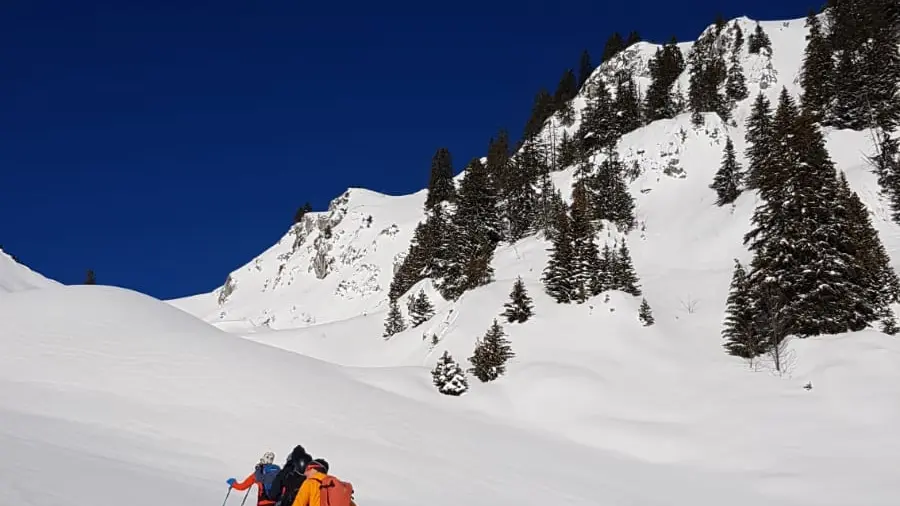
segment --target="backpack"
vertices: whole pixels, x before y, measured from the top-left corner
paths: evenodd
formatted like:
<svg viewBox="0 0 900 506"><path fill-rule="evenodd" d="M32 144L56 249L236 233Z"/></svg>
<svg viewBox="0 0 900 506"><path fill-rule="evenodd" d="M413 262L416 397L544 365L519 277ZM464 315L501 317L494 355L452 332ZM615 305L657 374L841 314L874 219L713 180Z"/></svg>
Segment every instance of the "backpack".
<svg viewBox="0 0 900 506"><path fill-rule="evenodd" d="M282 490L276 491L277 495L273 496L269 496L270 498L277 497L276 506L291 506L298 492L300 487L306 478L302 470L306 465L308 459L304 458L297 462L292 461L285 466L282 482Z"/></svg>
<svg viewBox="0 0 900 506"><path fill-rule="evenodd" d="M354 490L352 484L341 480L331 475L326 475L321 478L310 478L319 482L320 496L320 506L355 506L353 499Z"/></svg>
<svg viewBox="0 0 900 506"><path fill-rule="evenodd" d="M260 487L266 497L272 497L272 485L275 478L281 469L277 464L265 464L263 465L258 465L255 470L254 475L256 482L260 484Z"/></svg>

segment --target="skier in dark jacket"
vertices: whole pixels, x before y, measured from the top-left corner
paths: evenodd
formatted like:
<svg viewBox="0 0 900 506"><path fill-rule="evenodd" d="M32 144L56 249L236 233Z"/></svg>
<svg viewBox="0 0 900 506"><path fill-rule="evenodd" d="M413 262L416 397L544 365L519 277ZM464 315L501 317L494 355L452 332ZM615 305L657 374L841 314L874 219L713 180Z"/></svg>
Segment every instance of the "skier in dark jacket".
<svg viewBox="0 0 900 506"><path fill-rule="evenodd" d="M288 456L283 467L274 480L272 486L275 496L268 499L275 501L276 506L291 506L296 495L305 478L305 471L307 466L312 460L312 456L307 453L303 446L297 445Z"/></svg>

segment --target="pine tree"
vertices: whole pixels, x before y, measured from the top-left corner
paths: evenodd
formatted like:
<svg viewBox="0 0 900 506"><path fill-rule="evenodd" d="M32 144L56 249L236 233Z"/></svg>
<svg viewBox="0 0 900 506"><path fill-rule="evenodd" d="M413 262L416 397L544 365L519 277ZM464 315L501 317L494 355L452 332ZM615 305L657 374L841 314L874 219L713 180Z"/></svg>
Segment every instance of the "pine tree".
<svg viewBox="0 0 900 506"><path fill-rule="evenodd" d="M385 321L383 337L388 338L402 331L406 330L407 326L396 300L392 300L390 303L390 308Z"/></svg>
<svg viewBox="0 0 900 506"><path fill-rule="evenodd" d="M812 10L807 17L806 26L809 30L800 80L803 90L802 104L804 113L820 121L824 118L824 114L828 111L834 96L832 78L833 69L832 50L828 37L823 31L819 18Z"/></svg>
<svg viewBox="0 0 900 506"><path fill-rule="evenodd" d="M415 230L407 255L394 274L389 292L390 300L396 300L421 280L428 277L439 278L444 276L446 267L450 260L450 249L451 229L444 215L443 207L437 205L429 212L425 221L418 224Z"/></svg>
<svg viewBox="0 0 900 506"><path fill-rule="evenodd" d="M409 306L409 311L412 327L417 327L434 316L434 308L429 299L423 290L420 290Z"/></svg>
<svg viewBox="0 0 900 506"><path fill-rule="evenodd" d="M432 159L431 172L428 189L428 193L425 204L425 209L430 210L442 202L453 202L456 190L453 175L452 161L450 153L448 149L442 147L437 150Z"/></svg>
<svg viewBox="0 0 900 506"><path fill-rule="evenodd" d="M752 230L744 237L754 255L749 276L750 289L757 309L771 303L775 294L784 307L778 308L779 320L784 322L783 335L793 334L800 337L860 330L878 317L881 295L872 286L854 244L854 220L849 217L847 199L841 193L834 165L828 154L823 137L812 118L801 114L787 90L783 88L773 122L773 152L766 158L766 177L759 186L763 202L754 212Z"/></svg>
<svg viewBox="0 0 900 506"><path fill-rule="evenodd" d="M900 332L900 327L898 327L898 323L895 315L892 313L883 317L881 324L881 331L888 335L894 336Z"/></svg>
<svg viewBox="0 0 900 506"><path fill-rule="evenodd" d="M640 32L635 31L630 32L625 44L625 49L643 40L639 33Z"/></svg>
<svg viewBox="0 0 900 506"><path fill-rule="evenodd" d="M613 277L618 264L618 256L615 250L610 248L609 244L605 243L602 249L598 268L597 285L594 289L594 293L597 294L610 290L615 289L616 285L614 277Z"/></svg>
<svg viewBox="0 0 900 506"><path fill-rule="evenodd" d="M567 207L561 193L553 184L548 174L542 177L540 200L541 211L540 209L539 228L544 232L544 237L551 241L555 240L558 232L559 216L565 213Z"/></svg>
<svg viewBox="0 0 900 506"><path fill-rule="evenodd" d="M838 180L841 209L846 213L843 217L849 221L850 235L848 241L855 247L855 256L863 269L860 275L860 283L875 291L879 296L877 300L873 302L882 313L888 312L890 304L900 302L900 280L891 265L889 256L870 218L868 210L855 191L851 189L844 173L840 172Z"/></svg>
<svg viewBox="0 0 900 506"><path fill-rule="evenodd" d="M559 113L563 124L571 125L574 121L574 109L571 102L577 94L578 89L576 76L573 69L567 69L561 78L554 96L554 107Z"/></svg>
<svg viewBox="0 0 900 506"><path fill-rule="evenodd" d="M523 141L531 140L540 133L546 121L553 113L553 98L546 89L541 89L535 97L532 112L527 122L524 130Z"/></svg>
<svg viewBox="0 0 900 506"><path fill-rule="evenodd" d="M587 81L594 70L594 66L592 65L590 55L587 49L585 49L582 54L580 59L579 68L579 72L578 89L582 88Z"/></svg>
<svg viewBox="0 0 900 506"><path fill-rule="evenodd" d="M732 141L729 137L726 142L725 152L720 169L716 173L714 180L710 188L716 191L717 195L716 205L721 206L733 203L740 195L742 191L742 186L743 174L740 166L736 159L736 155Z"/></svg>
<svg viewBox="0 0 900 506"><path fill-rule="evenodd" d="M576 259L574 255L571 222L564 206L557 212L555 230L555 234L547 266L545 267L542 279L547 293L559 303L570 303L576 295L575 285L572 278L576 270Z"/></svg>
<svg viewBox="0 0 900 506"><path fill-rule="evenodd" d="M732 28L734 35L733 48L733 52L739 55L742 53L745 42L744 35L743 31L737 21L735 21Z"/></svg>
<svg viewBox="0 0 900 506"><path fill-rule="evenodd" d="M432 372L433 383L437 388L439 392L445 395L455 396L459 396L468 391L469 385L464 371L460 365L455 361L446 349L438 360Z"/></svg>
<svg viewBox="0 0 900 506"><path fill-rule="evenodd" d="M628 189L624 174L624 168L616 150L610 148L607 158L603 161L595 174L587 180L588 189L591 193L595 220L607 220L614 223L624 231L632 230L634 223L634 201Z"/></svg>
<svg viewBox="0 0 900 506"><path fill-rule="evenodd" d="M510 171L506 180L506 188L504 196L504 204L506 223L506 235L509 242L514 242L534 232L537 227L540 202L535 186L542 176L549 173L549 167L545 158L537 149L534 143L529 142L524 145L515 158L509 162Z"/></svg>
<svg viewBox="0 0 900 506"><path fill-rule="evenodd" d="M643 298L639 309L639 319L644 326L652 326L655 322L653 317L651 308L649 304L645 298Z"/></svg>
<svg viewBox="0 0 900 506"><path fill-rule="evenodd" d="M759 189L765 178L767 165L767 158L770 153L772 142L772 127L771 108L768 99L760 92L753 105L751 114L746 123L746 140L748 147L745 154L749 162L748 172L746 178L746 185L748 189Z"/></svg>
<svg viewBox="0 0 900 506"><path fill-rule="evenodd" d="M561 137L557 165L559 169L563 169L574 164L577 158L579 146L575 140L569 137L568 132L564 131Z"/></svg>
<svg viewBox="0 0 900 506"><path fill-rule="evenodd" d="M303 218L307 213L312 211L311 203L307 202L297 210L294 216L294 224L300 223L303 219Z"/></svg>
<svg viewBox="0 0 900 506"><path fill-rule="evenodd" d="M759 22L757 22L754 33L749 36L748 43L749 44L748 51L752 54L760 54L764 48L767 49L769 54L771 54L771 41Z"/></svg>
<svg viewBox="0 0 900 506"><path fill-rule="evenodd" d="M533 302L526 290L524 283L519 276L513 286L510 296L510 301L504 304L505 310L501 315L505 317L509 323L525 323L533 314Z"/></svg>
<svg viewBox="0 0 900 506"><path fill-rule="evenodd" d="M739 51L733 51L730 58L730 63L727 75L725 88L726 92L726 96L732 104L744 100L749 97L749 92L747 88Z"/></svg>
<svg viewBox="0 0 900 506"><path fill-rule="evenodd" d="M89 285L95 285L96 283L96 279L94 271L90 268L87 272L86 279L84 283L84 284Z"/></svg>
<svg viewBox="0 0 900 506"><path fill-rule="evenodd" d="M639 287L639 280L634 268L628 247L624 238L623 238L611 269L612 289L619 290L634 296L640 296L642 293Z"/></svg>
<svg viewBox="0 0 900 506"><path fill-rule="evenodd" d="M716 36L720 35L727 25L727 23L724 17L721 13L718 13L714 22Z"/></svg>
<svg viewBox="0 0 900 506"><path fill-rule="evenodd" d="M829 126L859 130L870 128L894 129L900 121L900 102L896 98L900 90L900 53L896 50L900 42L900 7L895 0L829 0L827 15L830 31L828 40L837 62L834 78L834 101L823 122Z"/></svg>
<svg viewBox="0 0 900 506"><path fill-rule="evenodd" d="M576 134L576 141L584 155L592 154L597 150L615 146L618 136L616 111L609 90L603 80L598 80L592 88L586 99L586 104L582 114L582 122Z"/></svg>
<svg viewBox="0 0 900 506"><path fill-rule="evenodd" d="M730 355L748 359L754 358L765 352L765 344L756 330L754 324L754 313L746 271L741 263L736 258L730 290L726 304L726 315L722 335L727 340L724 346Z"/></svg>
<svg viewBox="0 0 900 506"><path fill-rule="evenodd" d="M727 72L723 56L716 43L716 37L714 31L708 31L695 44L688 56L690 79L689 100L692 113L692 122L696 125L701 125L703 121L702 113L709 112L716 112L724 119L728 119L728 112L724 98L719 91L720 85L726 80Z"/></svg>
<svg viewBox="0 0 900 506"><path fill-rule="evenodd" d="M673 94L673 86L685 68L685 60L676 40L673 36L669 43L657 50L656 54L649 64L651 83L647 91L645 106L645 114L647 121L653 121L668 118L674 118L680 111L676 106Z"/></svg>
<svg viewBox="0 0 900 506"><path fill-rule="evenodd" d="M616 32L607 40L601 60L601 64L608 61L621 51L626 48L625 41L619 32Z"/></svg>
<svg viewBox="0 0 900 506"><path fill-rule="evenodd" d="M512 173L508 134L505 130L499 129L496 139L492 138L489 143L488 147L485 167L493 187L501 199L505 199L509 191L510 179Z"/></svg>
<svg viewBox="0 0 900 506"><path fill-rule="evenodd" d="M583 182L576 182L573 192L573 200L571 208L571 223L573 267L570 278L574 290L572 299L578 303L582 303L595 294L594 290L600 285L599 277L599 251L594 241L595 229L591 219L592 211L588 201L587 188Z"/></svg>
<svg viewBox="0 0 900 506"><path fill-rule="evenodd" d="M877 140L878 150L875 156L868 159L874 166L882 193L886 196L890 204L892 220L900 225L900 142L883 131L877 133Z"/></svg>
<svg viewBox="0 0 900 506"><path fill-rule="evenodd" d="M617 137L631 132L642 126L641 102L638 95L637 86L630 71L625 70L617 73L617 81L615 103L616 117L616 127Z"/></svg>
<svg viewBox="0 0 900 506"><path fill-rule="evenodd" d="M476 158L470 162L460 186L457 198L457 210L449 223L448 259L444 268L444 282L439 286L443 296L449 300L455 300L466 291L488 283L492 278L493 270L490 265L495 247L502 237L502 226L498 207L499 197L486 167Z"/></svg>
<svg viewBox="0 0 900 506"><path fill-rule="evenodd" d="M478 340L473 354L469 360L472 365L470 372L483 382L490 382L505 374L508 360L515 357L508 339L505 338L505 333L495 318L493 324L482 339Z"/></svg>

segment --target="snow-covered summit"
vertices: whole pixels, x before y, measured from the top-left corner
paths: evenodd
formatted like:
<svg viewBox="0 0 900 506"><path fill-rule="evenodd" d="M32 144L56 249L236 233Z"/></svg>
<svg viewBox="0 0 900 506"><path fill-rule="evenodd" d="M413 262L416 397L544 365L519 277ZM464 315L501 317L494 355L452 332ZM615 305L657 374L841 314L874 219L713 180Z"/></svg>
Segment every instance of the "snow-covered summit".
<svg viewBox="0 0 900 506"><path fill-rule="evenodd" d="M354 187L333 201L326 212L310 213L274 245L226 277L223 285L214 291L169 302L216 325L240 332L261 328L278 329L300 328L358 317L387 310L387 295L392 276L408 249L416 225L424 218L423 204L427 194L425 190L410 195L391 197ZM621 138L618 149L627 166L636 167L638 176L631 182L631 192L638 201L637 214L643 225L635 234L652 246L656 234L679 231L678 238L667 240L667 244L683 249L688 234L686 209L677 204L695 195L705 203L690 215L718 214L724 211L711 208L713 192L706 188L719 162L726 137L730 136L742 152L744 122L749 113L751 98L738 104L731 124L724 124L714 115L707 115L706 125L698 129L689 124L688 115L651 124ZM795 94L806 34L803 19L761 22L772 42L773 53L750 54L744 48L741 59L751 97L761 90L774 102L783 85ZM578 129L587 91L599 79L609 80L622 68L631 70L642 95L650 84L649 62L660 45L640 41L597 68L573 101L576 119L570 127L562 126L556 116L547 121L539 137L548 142L558 142L565 131L571 137ZM757 22L743 16L731 21L718 38L719 44L729 44L736 23L746 36L754 30ZM573 169L553 174L555 183L569 199ZM734 239L745 231L746 221L737 220L721 226L735 230L716 233ZM720 261L727 263L742 250L733 240L727 252L721 250ZM686 98L689 82L686 69L675 84ZM521 274L537 279L543 266L531 266L532 270ZM681 42L677 44L686 57L694 42ZM664 207L664 211L648 219L649 209ZM691 245L703 244L707 238L691 238ZM657 263L658 259L653 255L639 262ZM747 208L737 211L737 217L748 216Z"/></svg>

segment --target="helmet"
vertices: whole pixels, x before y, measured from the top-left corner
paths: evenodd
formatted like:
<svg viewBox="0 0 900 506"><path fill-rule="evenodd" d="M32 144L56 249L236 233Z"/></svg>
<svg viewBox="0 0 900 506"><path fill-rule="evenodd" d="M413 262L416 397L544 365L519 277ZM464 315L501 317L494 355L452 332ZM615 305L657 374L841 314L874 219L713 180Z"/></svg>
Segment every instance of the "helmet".
<svg viewBox="0 0 900 506"><path fill-rule="evenodd" d="M275 458L275 454L272 452L265 452L258 462L261 464L271 464L274 462Z"/></svg>

